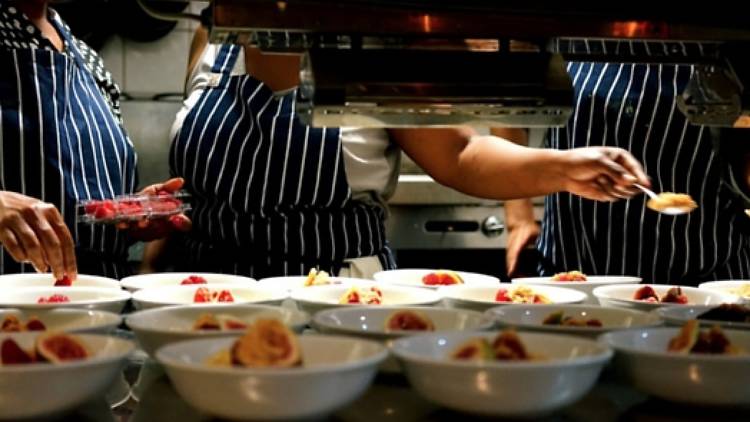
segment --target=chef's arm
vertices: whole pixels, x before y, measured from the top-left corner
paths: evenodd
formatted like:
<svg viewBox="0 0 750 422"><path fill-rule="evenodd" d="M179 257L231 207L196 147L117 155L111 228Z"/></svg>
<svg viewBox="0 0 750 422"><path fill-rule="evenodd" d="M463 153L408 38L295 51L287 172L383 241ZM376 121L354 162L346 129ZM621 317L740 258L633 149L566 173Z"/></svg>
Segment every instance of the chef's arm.
<svg viewBox="0 0 750 422"><path fill-rule="evenodd" d="M521 146L495 136L482 136L470 128L408 128L410 129L390 129L391 138L420 166L439 183L470 195L483 198L503 200L534 197L562 191L566 191L591 199L606 201L629 197L638 193L631 185L635 182L650 184L640 165L628 152L621 149L608 147L599 147L564 150L534 149Z"/></svg>

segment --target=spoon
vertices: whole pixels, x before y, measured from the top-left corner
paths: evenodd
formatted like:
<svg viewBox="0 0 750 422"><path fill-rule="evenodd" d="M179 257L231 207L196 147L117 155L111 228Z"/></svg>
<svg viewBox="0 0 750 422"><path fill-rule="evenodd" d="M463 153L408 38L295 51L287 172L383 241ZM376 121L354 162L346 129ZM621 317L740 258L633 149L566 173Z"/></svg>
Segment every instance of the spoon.
<svg viewBox="0 0 750 422"><path fill-rule="evenodd" d="M695 206L683 205L673 205L663 206L664 202L670 203L661 194L657 194L645 187L639 184L634 184L634 186L644 192L651 200L646 205L653 210L669 215L679 215L688 213L695 209Z"/></svg>

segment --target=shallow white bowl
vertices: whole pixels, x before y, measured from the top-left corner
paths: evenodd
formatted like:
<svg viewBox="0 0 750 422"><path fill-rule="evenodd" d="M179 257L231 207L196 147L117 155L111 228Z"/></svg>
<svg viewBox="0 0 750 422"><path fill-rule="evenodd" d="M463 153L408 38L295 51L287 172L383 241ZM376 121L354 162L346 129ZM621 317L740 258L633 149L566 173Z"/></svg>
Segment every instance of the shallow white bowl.
<svg viewBox="0 0 750 422"><path fill-rule="evenodd" d="M587 276L587 281L579 281L569 282L553 281L551 277L540 277L518 278L512 279L512 284L540 285L544 285L568 288L580 291L587 294L587 299L584 303L592 304L596 304L597 300L592 293L594 288L605 285L622 284L635 284L639 283L643 280L639 277L627 276Z"/></svg>
<svg viewBox="0 0 750 422"><path fill-rule="evenodd" d="M746 303L750 303L750 294L742 295L735 290L743 286L750 286L750 280L722 280L718 281L707 282L699 284L699 288L737 296L739 297L739 302Z"/></svg>
<svg viewBox="0 0 750 422"><path fill-rule="evenodd" d="M60 308L80 308L106 311L116 313L121 312L125 304L130 298L130 293L119 289L87 287L29 287L6 290L0 290L0 307L6 307L33 310ZM71 300L65 303L42 304L36 303L40 297L47 298L54 294L63 294Z"/></svg>
<svg viewBox="0 0 750 422"><path fill-rule="evenodd" d="M715 307L714 305L706 306L695 306L688 305L680 307L665 307L659 308L652 312L663 318L667 325L674 326L681 326L689 320L695 319L698 320L701 326L708 327L716 325L727 328L750 330L750 322L745 323L698 319L699 315Z"/></svg>
<svg viewBox="0 0 750 422"><path fill-rule="evenodd" d="M257 282L251 278L242 276L226 274L210 273L197 273L177 272L175 273L159 273L139 275L123 278L120 282L121 286L127 290L132 292L146 288L160 287L165 286L176 286L181 285L181 282L190 276L199 276L204 278L208 284L234 284L246 286L253 286Z"/></svg>
<svg viewBox="0 0 750 422"><path fill-rule="evenodd" d="M375 273L373 277L377 282L398 285L436 289L441 286L425 285L421 279L426 275L438 271L437 269L398 269L396 270L388 270ZM480 286L494 286L499 285L500 280L495 277L477 273L457 271L456 272L462 279L465 285Z"/></svg>
<svg viewBox="0 0 750 422"><path fill-rule="evenodd" d="M127 316L126 323L133 331L140 345L149 355L154 356L157 349L171 343L193 339L221 337L232 335L233 331L221 330L193 330L193 325L196 319L203 313L207 313L227 315L248 323L260 318L271 318L279 320L296 332L301 332L310 320L309 315L300 311L265 305L257 305L240 304L236 305L214 305L196 306L188 305L163 307L137 312Z"/></svg>
<svg viewBox="0 0 750 422"><path fill-rule="evenodd" d="M206 358L231 346L234 338L192 340L172 344L158 350L156 359L165 366L168 375L177 391L184 400L200 410L213 415L233 419L278 420L321 417L333 412L356 399L369 387L380 363L388 356L385 347L376 342L344 337L309 335L299 337L303 361L303 367L279 369L264 368L260 369L212 367L205 364Z"/></svg>
<svg viewBox="0 0 750 422"><path fill-rule="evenodd" d="M707 290L703 290L692 287L681 286L683 292L688 298L688 303L683 305L672 303L655 303L637 300L633 299L635 292L639 289L647 285L653 288L657 295L661 298L673 285L641 284L630 284L624 285L602 286L594 289L593 293L596 297L602 306L620 307L648 311L661 307L670 306L701 305L717 305L723 303L735 303L738 298L734 296Z"/></svg>
<svg viewBox="0 0 750 422"><path fill-rule="evenodd" d="M442 308L422 307L363 307L336 308L318 312L313 319L314 326L323 333L327 333L359 336L379 340L388 340L410 335L424 334L424 331L407 331L403 330L393 331L385 329L385 322L392 314L398 311L409 310L419 312L431 320L435 327L434 332L457 331L479 331L491 329L494 324L493 320L475 311Z"/></svg>
<svg viewBox="0 0 750 422"><path fill-rule="evenodd" d="M271 288L279 288L284 289L290 292L298 288L309 287L321 287L319 286L305 286L304 283L307 278L306 276L289 276L287 277L275 277L265 278L258 281L258 285ZM359 285L363 283L372 283L372 280L361 279L357 278L337 277L331 277L331 285Z"/></svg>
<svg viewBox="0 0 750 422"><path fill-rule="evenodd" d="M182 285L157 287L142 289L133 293L133 301L137 309L149 309L172 305L189 305L200 306L230 304L253 303L261 304L278 305L289 296L285 290L264 288L256 286L249 286L234 284L213 284L209 286L203 285ZM235 302L217 303L193 303L194 297L197 288L205 287L212 291L230 290Z"/></svg>
<svg viewBox="0 0 750 422"><path fill-rule="evenodd" d="M521 339L531 353L546 356L545 360L518 362L500 361L482 362L453 361L449 356L457 347L472 338L484 337L491 341L498 333L482 333L462 332L458 333L438 333L420 336L406 337L393 342L392 352L402 363L408 379L417 392L429 400L446 407L468 412L499 416L523 416L527 417L543 415L577 401L593 387L604 365L610 360L612 353L608 348L594 341L577 337L536 333L519 333Z"/></svg>
<svg viewBox="0 0 750 422"><path fill-rule="evenodd" d="M0 366L0 419L15 420L52 414L67 410L104 394L120 373L126 359L135 347L132 342L109 336L83 334L78 336L94 354L90 359L60 364L41 363L24 365L14 365ZM0 342L9 337L14 338L22 348L32 349L37 333L18 333L14 334L0 334Z"/></svg>
<svg viewBox="0 0 750 422"><path fill-rule="evenodd" d="M24 287L53 287L56 281L54 276L49 273L25 273L23 274L8 274L0 276L0 289ZM109 278L97 276L79 274L70 287L91 287L120 289L120 285L117 280Z"/></svg>
<svg viewBox="0 0 750 422"><path fill-rule="evenodd" d="M339 300L351 286L331 285L329 286L319 286L315 288L300 288L292 291L291 297L301 309L308 312L312 315L319 311L332 308L364 306L359 304L340 304ZM372 306L424 306L433 305L441 301L441 296L433 290L420 288L378 284L377 287L383 292L382 305L368 305ZM365 288L376 284L370 283L362 283L356 285Z"/></svg>
<svg viewBox="0 0 750 422"><path fill-rule="evenodd" d="M120 324L121 320L120 315L110 312L82 309L71 309L26 310L14 309L0 309L0 321L8 315L15 315L21 322L25 322L32 316L37 317L45 326L47 331L59 331L81 333L106 333L116 328Z"/></svg>
<svg viewBox="0 0 750 422"><path fill-rule="evenodd" d="M495 287L458 285L442 287L438 291L444 298L446 303L452 307L481 311L497 306L517 306L520 304L515 304L495 301L496 295L500 288L511 290L519 286L506 283L502 283ZM575 290L560 287L542 286L529 286L534 292L545 295L555 304L559 304L582 303L586 298L586 294Z"/></svg>
<svg viewBox="0 0 750 422"><path fill-rule="evenodd" d="M693 404L728 405L750 405L750 355L722 356L699 354L682 354L670 353L666 351L669 340L678 334L679 328L650 328L616 332L606 334L601 337L601 342L610 346L616 351L615 366L635 387L649 394L668 400ZM731 342L750 352L750 332L724 330Z"/></svg>
<svg viewBox="0 0 750 422"><path fill-rule="evenodd" d="M602 334L607 332L627 329L660 326L664 321L656 314L620 308L607 308L596 305L523 305L521 306L499 306L488 310L486 314L494 319L502 327L514 327L520 330L538 331L562 334L571 334L595 338ZM565 316L569 316L579 319L599 319L602 323L603 327L581 327L543 324L544 319L552 313L563 310Z"/></svg>

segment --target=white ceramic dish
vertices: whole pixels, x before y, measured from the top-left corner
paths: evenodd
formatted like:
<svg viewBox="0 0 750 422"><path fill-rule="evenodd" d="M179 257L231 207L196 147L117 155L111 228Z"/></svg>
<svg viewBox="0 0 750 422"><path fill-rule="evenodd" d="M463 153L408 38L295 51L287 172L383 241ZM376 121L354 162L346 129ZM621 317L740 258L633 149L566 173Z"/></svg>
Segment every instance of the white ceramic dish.
<svg viewBox="0 0 750 422"><path fill-rule="evenodd" d="M134 292L141 289L168 286L179 286L183 280L191 276L198 276L204 278L208 284L236 284L242 286L253 286L257 282L251 278L242 276L225 274L211 273L186 273L159 273L139 275L123 278L120 282L122 287L129 291Z"/></svg>
<svg viewBox="0 0 750 422"><path fill-rule="evenodd" d="M16 420L53 414L72 408L101 395L111 386L120 373L126 359L135 347L132 342L109 336L84 334L77 336L95 355L85 360L60 364L40 363L21 365L10 365L0 366L0 419ZM0 334L0 342L10 337L16 340L22 348L32 349L37 333L16 333L14 334Z"/></svg>
<svg viewBox="0 0 750 422"><path fill-rule="evenodd" d="M628 329L659 326L663 324L662 319L656 314L620 308L607 308L595 305L521 305L517 306L499 306L488 310L486 314L491 317L502 327L514 327L520 330L538 331L562 334L571 334L589 337L596 337L605 332ZM542 323L550 314L562 311L564 316L568 316L578 319L597 319L602 323L602 327L583 326L547 325Z"/></svg>
<svg viewBox="0 0 750 422"><path fill-rule="evenodd" d="M691 287L681 286L682 291L688 298L688 304L664 303L656 303L637 300L633 299L635 292L639 289L647 285L653 288L656 293L660 298L671 288L675 285L640 284L629 284L623 285L602 286L594 289L593 294L602 306L620 307L648 311L661 307L668 306L703 305L717 305L723 303L734 303L739 299L735 296Z"/></svg>
<svg viewBox="0 0 750 422"><path fill-rule="evenodd" d="M520 286L506 283L502 283L495 287L483 287L461 285L442 287L437 292L444 296L445 301L449 306L458 308L474 310L482 312L493 307L503 305L515 306L518 304L513 304L506 302L499 302L495 300L497 292L501 289L513 290ZM553 304L562 304L581 303L586 300L586 294L575 290L560 287L542 286L529 286L535 293L544 294Z"/></svg>
<svg viewBox="0 0 750 422"><path fill-rule="evenodd" d="M260 368L213 367L205 364L206 358L220 351L230 348L234 338L192 340L169 345L157 351L157 360L164 365L167 373L177 391L184 400L203 412L229 419L283 420L321 417L331 413L356 399L370 386L378 366L388 356L385 347L376 342L344 337L307 335L299 337L303 361L302 367L280 369Z"/></svg>
<svg viewBox="0 0 750 422"><path fill-rule="evenodd" d="M255 286L247 286L235 284L213 284L208 286L204 285L184 285L156 287L138 290L133 295L133 301L137 309L150 309L163 306L178 305L193 305L197 306L229 304L254 303L261 304L278 305L289 296L284 289L272 289ZM204 287L216 293L227 289L233 297L234 302L210 303L194 303L194 297L197 289Z"/></svg>
<svg viewBox="0 0 750 422"><path fill-rule="evenodd" d="M691 404L724 405L750 405L750 354L730 356L699 354L679 354L666 351L669 340L678 334L679 328L651 328L609 333L601 336L601 342L610 346L616 351L615 366L635 387L647 393L663 399ZM750 350L750 332L724 330L732 343L746 350Z"/></svg>
<svg viewBox="0 0 750 422"><path fill-rule="evenodd" d="M275 277L265 278L258 281L259 286L284 289L290 292L298 288L309 287L319 287L321 286L305 286L304 283L307 278L306 276L291 276L287 277ZM338 277L331 277L331 285L359 285L363 283L372 283L372 280L354 278Z"/></svg>
<svg viewBox="0 0 750 422"><path fill-rule="evenodd" d="M0 289L13 288L38 287L53 287L56 281L53 275L49 273L27 273L23 274L8 274L0 276ZM85 287L108 288L120 289L120 285L117 280L109 278L97 276L79 274L70 287Z"/></svg>
<svg viewBox="0 0 750 422"><path fill-rule="evenodd" d="M357 304L339 304L340 299L350 287L334 285L330 286L319 286L315 288L300 288L292 291L291 297L301 309L308 312L312 315L319 311L331 308L361 306ZM382 305L368 305L372 306L424 306L433 305L441 301L441 296L433 290L414 287L409 287L380 284L376 286L383 292ZM363 283L356 286L368 289L373 283Z"/></svg>
<svg viewBox="0 0 750 422"><path fill-rule="evenodd" d="M119 289L86 287L30 287L16 289L0 290L0 307L18 308L28 310L36 310L58 308L79 308L105 311L116 313L121 312L125 304L130 298L130 293ZM47 298L56 294L66 295L70 302L41 304L37 301L41 298Z"/></svg>
<svg viewBox="0 0 750 422"><path fill-rule="evenodd" d="M439 271L436 269L397 269L378 272L374 274L373 278L380 283L436 289L441 286L428 285L424 284L422 280L425 275ZM478 286L494 286L499 285L500 280L495 277L477 273L456 271L463 281L465 285Z"/></svg>
<svg viewBox="0 0 750 422"><path fill-rule="evenodd" d="M594 341L577 337L535 333L519 333L521 339L531 353L544 356L545 360L527 361L491 361L485 362L452 360L449 356L458 346L473 338L484 337L492 341L498 333L482 333L463 332L459 333L440 333L402 338L393 343L392 352L402 363L408 379L417 392L429 400L443 406L467 412L496 416L531 417L547 414L578 400L593 387L602 369L612 356L610 349Z"/></svg>
<svg viewBox="0 0 750 422"><path fill-rule="evenodd" d="M209 313L216 315L227 315L244 322L249 323L260 318L271 318L279 320L296 332L301 332L310 320L309 316L304 312L266 305L240 305L216 305L194 306L190 305L162 307L134 313L126 317L126 323L133 331L140 345L149 355L154 356L157 349L169 344L186 340L206 338L225 337L234 333L224 330L193 330L194 321L202 314Z"/></svg>
<svg viewBox="0 0 750 422"><path fill-rule="evenodd" d="M658 309L653 312L663 318L667 325L674 326L681 326L689 320L697 319L702 326L707 327L718 325L724 328L740 329L745 330L750 330L750 322L734 322L698 319L699 315L717 306L692 306L688 305L680 307L663 307Z"/></svg>
<svg viewBox="0 0 750 422"><path fill-rule="evenodd" d="M120 315L110 312L82 309L74 309L69 309L29 310L26 311L18 309L0 309L0 321L9 315L14 315L23 323L29 320L32 316L38 318L44 325L47 331L59 331L79 333L106 333L116 328L120 324L121 320Z"/></svg>
<svg viewBox="0 0 750 422"><path fill-rule="evenodd" d="M605 285L624 284L635 284L639 283L643 280L639 277L625 276L587 276L587 281L575 281L569 282L553 281L551 277L540 277L518 278L512 279L512 284L539 285L554 286L568 288L580 291L587 294L588 297L585 303L590 304L597 304L597 300L592 293L594 288Z"/></svg>
<svg viewBox="0 0 750 422"><path fill-rule="evenodd" d="M738 296L741 303L750 303L750 280L723 280L721 281L715 281L702 283L698 286L700 289L704 289L732 295Z"/></svg>

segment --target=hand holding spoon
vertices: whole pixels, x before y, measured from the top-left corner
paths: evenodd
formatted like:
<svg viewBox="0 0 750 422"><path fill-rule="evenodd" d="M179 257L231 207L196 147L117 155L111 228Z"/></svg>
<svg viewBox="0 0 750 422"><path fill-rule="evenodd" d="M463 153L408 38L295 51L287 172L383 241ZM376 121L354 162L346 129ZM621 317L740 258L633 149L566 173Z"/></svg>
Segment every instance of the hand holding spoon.
<svg viewBox="0 0 750 422"><path fill-rule="evenodd" d="M665 192L658 194L643 186L638 184L633 185L641 190L650 198L647 203L647 207L658 212L670 215L678 215L688 213L697 208L697 205L693 199L687 194L680 194L669 192Z"/></svg>

